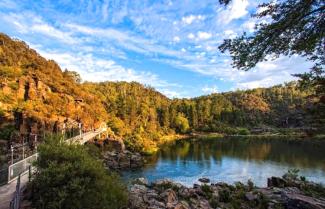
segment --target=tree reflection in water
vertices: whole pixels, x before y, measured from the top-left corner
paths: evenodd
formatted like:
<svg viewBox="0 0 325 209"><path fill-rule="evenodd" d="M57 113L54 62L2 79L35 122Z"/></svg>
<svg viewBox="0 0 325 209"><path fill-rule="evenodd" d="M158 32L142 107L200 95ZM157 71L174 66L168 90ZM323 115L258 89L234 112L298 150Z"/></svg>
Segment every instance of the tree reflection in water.
<svg viewBox="0 0 325 209"><path fill-rule="evenodd" d="M161 178L170 178L190 185L200 177L205 176L209 177L215 180L231 183L235 181L244 181L251 178L259 185L265 185L267 176L276 175L282 175L288 168L297 168L301 170L301 174L306 176L316 181L325 183L325 143L311 143L307 141L286 140L273 138L274 139L230 138L219 138L199 140L195 139L185 140L181 140L165 146L155 155L148 158L148 165L142 170L123 173L126 179L134 177L146 176L150 180L155 180Z"/></svg>

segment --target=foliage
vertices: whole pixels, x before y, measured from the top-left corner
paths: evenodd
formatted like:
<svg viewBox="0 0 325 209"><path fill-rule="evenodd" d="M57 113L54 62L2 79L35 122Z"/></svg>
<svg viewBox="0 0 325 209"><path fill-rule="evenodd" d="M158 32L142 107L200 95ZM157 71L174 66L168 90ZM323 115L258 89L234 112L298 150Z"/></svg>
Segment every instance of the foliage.
<svg viewBox="0 0 325 209"><path fill-rule="evenodd" d="M248 190L251 191L253 190L255 186L254 185L253 181L250 179L247 181Z"/></svg>
<svg viewBox="0 0 325 209"><path fill-rule="evenodd" d="M0 130L0 139L5 140L9 140L11 136L12 133L15 132L15 127L11 125L7 125L3 127ZM1 111L0 113L0 118L1 116Z"/></svg>
<svg viewBox="0 0 325 209"><path fill-rule="evenodd" d="M265 3L260 5L261 11L254 16L260 19L266 17L271 18L271 23L261 23L256 25L257 30L250 36L245 33L241 36L234 39L226 39L220 47L221 52L229 51L232 58L234 67L245 70L255 67L257 63L266 60L267 56L278 57L281 55L292 55L296 54L308 57L310 60L318 62L320 64L325 64L325 51L324 47L325 39L325 20L324 16L325 6L324 1L320 0L307 1L299 0L289 0L284 1Z"/></svg>
<svg viewBox="0 0 325 209"><path fill-rule="evenodd" d="M82 80L80 74L75 71L68 71L66 68L65 71L64 70L63 75L71 79L75 82L77 83L81 83Z"/></svg>
<svg viewBox="0 0 325 209"><path fill-rule="evenodd" d="M39 147L39 157L36 163L37 171L35 176L30 186L32 193L32 203L35 208L92 208L120 208L125 204L126 200L125 186L121 182L116 174L107 174L100 161L94 159L81 145L68 145L60 141L60 138L51 138Z"/></svg>
<svg viewBox="0 0 325 209"><path fill-rule="evenodd" d="M317 126L321 127L325 125L325 71L323 70L325 63L325 2L321 0L303 1L305 0L287 0L260 4L260 13L254 16L263 22L255 25L256 31L249 35L245 33L242 35L233 39L226 39L218 48L223 52L229 51L232 58L233 66L241 70L248 70L256 66L256 64L263 61L277 58L282 55L288 56L297 55L303 56L314 63L314 65L309 72L295 75L300 78L300 84L301 88L308 89L313 91L312 97L310 97L310 105L307 109L313 117L313 126ZM223 4L228 4L231 0L219 0ZM266 17L271 21L265 23Z"/></svg>
<svg viewBox="0 0 325 209"><path fill-rule="evenodd" d="M182 114L181 113L177 114L177 115L175 119L175 123L174 121L176 129L176 130L181 133L185 133L188 132L189 128L190 128L189 125L187 118Z"/></svg>
<svg viewBox="0 0 325 209"><path fill-rule="evenodd" d="M210 186L206 184L202 184L204 185L201 185L201 189L207 199L211 199L212 198L212 194L213 192Z"/></svg>
<svg viewBox="0 0 325 209"><path fill-rule="evenodd" d="M238 134L241 135L249 135L250 133L248 129L246 128L239 128L238 130Z"/></svg>
<svg viewBox="0 0 325 209"><path fill-rule="evenodd" d="M219 196L219 200L222 202L230 202L231 198L231 194L229 190L227 189L222 189L221 191L220 189Z"/></svg>
<svg viewBox="0 0 325 209"><path fill-rule="evenodd" d="M297 180L297 179L299 175L298 176L299 172L299 169L289 169L283 176L284 179L291 180Z"/></svg>
<svg viewBox="0 0 325 209"><path fill-rule="evenodd" d="M303 90L297 88L297 82L292 82L268 88L259 88L251 90L220 93L188 99L170 99L152 88L135 82L104 82L96 83L88 82L80 83L80 76L75 72L66 70L62 71L54 61L47 60L28 47L24 42L11 39L4 34L0 34L0 41L4 40L5 44L0 46L0 70L3 76L0 77L4 84L0 88L0 101L7 108L2 111L10 120L15 117L14 113L18 109L24 116L34 121L51 132L59 130L61 127L54 129L54 124L61 123L67 119L74 122L81 121L85 129L91 129L98 126L99 122L106 122L112 131L109 136L123 138L129 149L149 153L154 152L158 146L167 140L162 136L187 133L191 131L196 132L216 132L224 134L249 134L249 130L258 127L286 128L290 127L313 126L321 123L313 120L309 112L304 111L309 104L308 98L316 90L308 88ZM73 131L72 127L66 132Z"/></svg>

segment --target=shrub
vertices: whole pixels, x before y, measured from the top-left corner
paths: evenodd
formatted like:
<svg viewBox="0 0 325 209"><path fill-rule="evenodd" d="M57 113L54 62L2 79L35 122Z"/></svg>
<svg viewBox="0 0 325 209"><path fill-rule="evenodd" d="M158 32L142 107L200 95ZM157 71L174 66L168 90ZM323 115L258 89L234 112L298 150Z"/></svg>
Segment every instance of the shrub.
<svg viewBox="0 0 325 209"><path fill-rule="evenodd" d="M204 193L205 197L209 199L212 198L212 192L213 192L209 185L205 184L204 183L201 187L202 192Z"/></svg>
<svg viewBox="0 0 325 209"><path fill-rule="evenodd" d="M237 134L242 135L249 135L250 133L250 131L248 129L244 128L238 128Z"/></svg>
<svg viewBox="0 0 325 209"><path fill-rule="evenodd" d="M15 127L12 125L8 125L0 129L0 139L9 140L11 135L14 131L16 131ZM0 117L1 115L1 109L0 111Z"/></svg>
<svg viewBox="0 0 325 209"><path fill-rule="evenodd" d="M221 202L225 202L226 203L230 202L231 198L230 195L230 191L228 189L224 189L220 191L219 194L219 199Z"/></svg>
<svg viewBox="0 0 325 209"><path fill-rule="evenodd" d="M249 192L250 190L251 192L254 188L254 184L252 180L250 178L247 182Z"/></svg>
<svg viewBox="0 0 325 209"><path fill-rule="evenodd" d="M36 208L55 208L68 209L72 208L77 209L108 209L120 208L125 205L127 200L126 189L116 174L108 174L99 161L95 159L87 152L85 148L79 145L68 145L62 142L57 138L48 140L39 147L39 157L36 163L37 172L30 186L32 197L32 205Z"/></svg>
<svg viewBox="0 0 325 209"><path fill-rule="evenodd" d="M291 180L296 180L298 177L299 169L289 169L283 176L284 179Z"/></svg>

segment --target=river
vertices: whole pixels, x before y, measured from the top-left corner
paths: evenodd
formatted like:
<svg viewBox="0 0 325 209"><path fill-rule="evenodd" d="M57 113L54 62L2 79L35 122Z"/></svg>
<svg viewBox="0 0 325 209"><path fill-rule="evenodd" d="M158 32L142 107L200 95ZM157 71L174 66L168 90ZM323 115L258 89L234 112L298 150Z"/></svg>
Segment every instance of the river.
<svg viewBox="0 0 325 209"><path fill-rule="evenodd" d="M268 177L273 176L281 176L289 169L300 169L299 174L306 177L309 180L325 184L325 143L316 143L305 141L270 139L238 138L227 138L201 139L191 138L193 139L180 140L165 146L156 154L147 158L148 162L144 168L137 170L122 172L123 179L130 182L133 178L146 177L150 182L159 179L167 178L183 184L189 186L193 185L200 177L207 177L213 182L220 182L233 183L237 181L246 182L249 178L258 186L266 186Z"/></svg>

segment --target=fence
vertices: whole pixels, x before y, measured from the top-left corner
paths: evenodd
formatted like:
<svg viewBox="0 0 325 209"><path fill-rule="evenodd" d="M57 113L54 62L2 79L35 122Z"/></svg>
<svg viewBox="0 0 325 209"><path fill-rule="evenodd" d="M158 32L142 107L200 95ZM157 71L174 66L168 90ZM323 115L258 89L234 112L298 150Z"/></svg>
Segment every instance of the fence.
<svg viewBox="0 0 325 209"><path fill-rule="evenodd" d="M36 153L18 162L13 164L8 167L8 183L9 183L16 179L20 176L20 174L22 175L29 171L29 167L31 166L33 162L37 160L38 154L39 153Z"/></svg>
<svg viewBox="0 0 325 209"><path fill-rule="evenodd" d="M16 188L13 199L11 200L10 205L10 209L19 209L20 207L20 201L21 189L20 178L21 180L21 175L18 175L17 180Z"/></svg>
<svg viewBox="0 0 325 209"><path fill-rule="evenodd" d="M4 166L3 169L0 169L0 186L8 183L8 166Z"/></svg>

